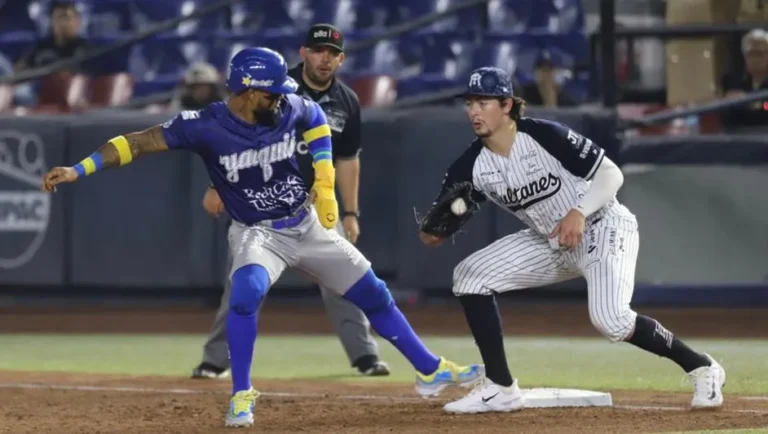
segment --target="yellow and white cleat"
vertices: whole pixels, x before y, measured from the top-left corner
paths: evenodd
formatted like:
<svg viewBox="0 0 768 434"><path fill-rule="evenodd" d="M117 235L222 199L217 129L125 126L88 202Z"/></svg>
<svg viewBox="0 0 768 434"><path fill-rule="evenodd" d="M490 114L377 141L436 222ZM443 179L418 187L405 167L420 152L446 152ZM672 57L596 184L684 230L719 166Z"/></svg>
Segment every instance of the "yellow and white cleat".
<svg viewBox="0 0 768 434"><path fill-rule="evenodd" d="M228 411L226 416L225 427L251 427L254 423L254 409L256 400L260 394L255 389L251 388L248 390L240 391L236 393L231 397Z"/></svg>
<svg viewBox="0 0 768 434"><path fill-rule="evenodd" d="M467 366L462 366L441 357L439 366L435 372L429 375L424 375L417 372L416 385L416 392L423 397L437 396L443 390L447 387L452 386L457 386L465 388L471 388L486 375L484 365L474 364Z"/></svg>

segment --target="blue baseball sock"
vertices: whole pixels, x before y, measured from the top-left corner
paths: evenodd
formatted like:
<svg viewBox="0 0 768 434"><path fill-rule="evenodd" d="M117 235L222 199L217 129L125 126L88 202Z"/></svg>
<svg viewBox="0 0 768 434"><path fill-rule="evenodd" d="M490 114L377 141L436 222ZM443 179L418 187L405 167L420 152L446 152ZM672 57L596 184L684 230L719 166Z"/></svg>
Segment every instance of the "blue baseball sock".
<svg viewBox="0 0 768 434"><path fill-rule="evenodd" d="M437 369L440 362L439 358L430 352L416 334L407 320L395 304L385 283L376 277L372 270L370 270L348 290L344 297L362 310L369 320L373 329L381 336L390 342L405 356L418 372L427 375L434 373Z"/></svg>
<svg viewBox="0 0 768 434"><path fill-rule="evenodd" d="M247 265L236 270L232 278L232 283L229 313L227 317L227 337L232 375L233 393L251 388L250 374L257 331L258 308L269 287L269 277L265 268L258 265Z"/></svg>

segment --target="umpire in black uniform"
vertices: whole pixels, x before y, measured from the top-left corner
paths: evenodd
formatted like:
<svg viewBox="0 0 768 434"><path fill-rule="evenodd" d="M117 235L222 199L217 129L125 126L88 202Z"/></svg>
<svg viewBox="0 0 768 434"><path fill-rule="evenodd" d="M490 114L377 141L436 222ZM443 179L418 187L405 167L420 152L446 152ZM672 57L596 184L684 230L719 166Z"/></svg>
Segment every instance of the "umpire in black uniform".
<svg viewBox="0 0 768 434"><path fill-rule="evenodd" d="M345 59L343 34L335 27L328 24L316 24L310 28L300 52L302 62L288 72L300 85L297 93L315 101L322 107L332 131L333 153L342 218L336 230L354 244L360 234L358 198L361 140L361 121L359 101L355 92L336 78L336 73ZM352 365L363 375L389 375L389 366L378 358L378 347L371 334L369 322L360 309L330 289L320 287L327 312ZM193 370L192 378L222 378L229 375L229 366L226 335L226 316L229 310L230 282L227 280L221 303L208 339L205 345L202 363ZM297 146L297 159L307 187L311 188L314 177L312 162L306 143L300 142ZM210 214L217 215L222 209L221 202L214 189L209 188L204 199L204 206Z"/></svg>

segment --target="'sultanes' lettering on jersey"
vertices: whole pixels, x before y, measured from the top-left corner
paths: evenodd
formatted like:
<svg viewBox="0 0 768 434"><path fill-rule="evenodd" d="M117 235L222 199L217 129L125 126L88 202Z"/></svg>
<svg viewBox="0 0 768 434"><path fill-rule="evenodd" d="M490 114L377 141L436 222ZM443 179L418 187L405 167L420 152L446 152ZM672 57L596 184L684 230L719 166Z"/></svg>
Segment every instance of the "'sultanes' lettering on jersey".
<svg viewBox="0 0 768 434"><path fill-rule="evenodd" d="M240 153L236 153L225 155L219 157L219 163L225 168L227 180L231 183L237 183L240 177L239 171L259 166L262 168L263 178L265 182L269 181L272 177L274 172L271 164L291 158L296 151L297 143L295 137L295 130L284 134L282 140L260 149L249 149Z"/></svg>
<svg viewBox="0 0 768 434"><path fill-rule="evenodd" d="M507 188L505 192L500 195L496 192L489 192L493 197L500 201L512 211L519 211L551 197L559 192L562 185L561 178L551 173L547 175L539 178L520 188Z"/></svg>

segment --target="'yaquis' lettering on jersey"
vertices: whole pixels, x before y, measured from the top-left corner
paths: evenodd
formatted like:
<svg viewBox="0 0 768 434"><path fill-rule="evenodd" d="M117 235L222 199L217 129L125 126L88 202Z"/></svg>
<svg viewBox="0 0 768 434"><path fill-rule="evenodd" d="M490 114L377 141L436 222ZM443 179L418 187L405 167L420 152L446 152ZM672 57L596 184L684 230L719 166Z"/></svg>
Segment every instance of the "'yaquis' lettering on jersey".
<svg viewBox="0 0 768 434"><path fill-rule="evenodd" d="M267 146L260 149L249 149L240 153L234 153L227 155L220 156L219 161L226 171L226 178L231 183L236 183L240 180L239 172L242 170L261 166L264 182L270 181L274 173L272 164L291 158L294 154L297 148L297 144L295 130L284 134L282 140Z"/></svg>
<svg viewBox="0 0 768 434"><path fill-rule="evenodd" d="M307 200L309 193L296 160L297 154L305 147L316 159L331 153L330 132L325 115L317 104L291 93L280 102L281 117L275 125L256 125L248 123L233 114L224 102L214 103L199 111L184 111L163 125L163 135L169 148L192 151L201 157L210 179L223 201L226 211L236 221L249 225L268 219L281 218L295 213Z"/></svg>

